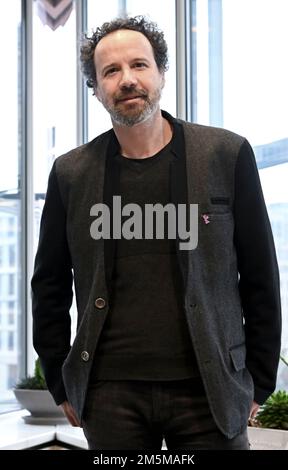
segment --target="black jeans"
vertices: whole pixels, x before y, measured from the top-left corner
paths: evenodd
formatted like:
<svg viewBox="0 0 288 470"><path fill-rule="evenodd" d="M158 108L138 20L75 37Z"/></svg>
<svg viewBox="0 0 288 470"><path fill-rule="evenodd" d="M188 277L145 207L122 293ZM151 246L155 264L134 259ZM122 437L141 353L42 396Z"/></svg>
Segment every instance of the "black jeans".
<svg viewBox="0 0 288 470"><path fill-rule="evenodd" d="M218 429L211 414L202 382L199 378L171 381L122 381L100 380L89 387L83 418L83 430L90 449L99 450L160 450L164 437L168 450L250 450L246 431L232 439L227 439Z"/></svg>

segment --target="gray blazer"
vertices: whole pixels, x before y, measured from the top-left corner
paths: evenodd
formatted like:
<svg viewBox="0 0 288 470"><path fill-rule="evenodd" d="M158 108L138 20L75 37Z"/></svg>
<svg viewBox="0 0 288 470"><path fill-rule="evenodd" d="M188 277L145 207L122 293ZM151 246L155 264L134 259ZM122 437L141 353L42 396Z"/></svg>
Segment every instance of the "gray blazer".
<svg viewBox="0 0 288 470"><path fill-rule="evenodd" d="M230 439L244 430L247 425L252 399L262 404L274 390L280 349L281 323L278 269L272 235L252 149L244 138L226 130L179 121L163 111L164 116L172 123L177 134L182 156L171 169L171 187L173 201L199 205L198 247L191 251L177 251L185 288L184 305L189 329L211 410L218 428ZM93 359L97 360L96 346L109 309L109 274L113 260L113 244L90 238L90 227L93 220L90 215L91 206L111 198L111 181L118 179L110 156L116 137L112 130L101 135L89 143L75 149L56 159L50 174L46 200L42 217L39 243L32 282L34 346L40 357L48 386L58 404L68 399L81 421ZM78 316L76 338L70 347L70 321L69 310L72 299L72 273L74 277ZM205 223L202 214L209 215L209 224Z"/></svg>

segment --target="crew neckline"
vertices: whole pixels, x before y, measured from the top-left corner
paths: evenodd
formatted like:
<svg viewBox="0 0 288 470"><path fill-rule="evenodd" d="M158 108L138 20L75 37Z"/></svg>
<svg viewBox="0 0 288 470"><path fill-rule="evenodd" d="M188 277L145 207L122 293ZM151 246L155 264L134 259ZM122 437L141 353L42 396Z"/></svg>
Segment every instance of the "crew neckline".
<svg viewBox="0 0 288 470"><path fill-rule="evenodd" d="M118 157L124 162L129 162L142 164L146 164L150 161L151 162L158 159L162 154L168 152L166 151L170 151L172 145L173 135L170 141L161 149L155 154L151 156L142 158L132 158L124 156L119 152Z"/></svg>

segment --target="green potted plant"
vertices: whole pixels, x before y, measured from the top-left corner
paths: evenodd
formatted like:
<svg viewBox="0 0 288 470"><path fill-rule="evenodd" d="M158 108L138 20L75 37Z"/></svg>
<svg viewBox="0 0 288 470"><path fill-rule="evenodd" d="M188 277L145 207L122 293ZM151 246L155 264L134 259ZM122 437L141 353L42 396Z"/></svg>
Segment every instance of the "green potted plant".
<svg viewBox="0 0 288 470"><path fill-rule="evenodd" d="M47 388L46 382L42 371L39 358L35 362L34 375L21 379L15 386L13 391L17 400L21 404L22 408L27 409L31 414L27 416L23 416L23 418L26 423L37 424L55 424L60 421L66 420L62 409L56 405L50 393Z"/></svg>
<svg viewBox="0 0 288 470"><path fill-rule="evenodd" d="M255 418L248 429L249 440L252 444L252 448L263 450L277 450L279 449L288 450L288 394L286 390L278 390L272 394L260 408ZM288 366L286 359L281 356L280 358L283 363Z"/></svg>
<svg viewBox="0 0 288 470"><path fill-rule="evenodd" d="M288 393L284 390L280 390L273 393L262 406L261 406L256 418L256 423L261 427L267 428L288 430Z"/></svg>
<svg viewBox="0 0 288 470"><path fill-rule="evenodd" d="M19 389L42 390L47 390L47 387L40 363L40 359L38 357L35 362L34 372L34 376L29 376L22 379L16 384L15 389Z"/></svg>

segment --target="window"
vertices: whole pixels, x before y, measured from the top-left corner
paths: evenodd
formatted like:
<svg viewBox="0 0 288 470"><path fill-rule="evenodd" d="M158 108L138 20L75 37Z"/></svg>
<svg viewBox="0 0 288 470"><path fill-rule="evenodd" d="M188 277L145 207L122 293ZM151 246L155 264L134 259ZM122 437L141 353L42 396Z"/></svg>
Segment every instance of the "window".
<svg viewBox="0 0 288 470"><path fill-rule="evenodd" d="M43 11L47 2L14 0L5 4L5 13L0 18L0 38L1 58L9 70L9 74L2 74L0 91L1 101L0 117L2 126L5 131L5 138L2 143L2 155L8 155L0 173L0 320L1 351L0 356L0 411L11 407L12 394L9 390L13 377L23 376L26 359L26 350L23 342L26 325L31 312L25 311L29 287L29 281L27 277L27 261L33 263L32 256L27 249L31 240L26 239L28 222L26 214L32 212L30 205L30 192L27 198L27 172L33 167L34 222L33 227L33 249L35 254L38 241L40 220L46 192L49 173L55 158L82 143L77 140L77 132L84 117L77 112L77 86L78 48L81 37L77 33L76 12L80 11L78 2L71 2L66 16L61 18L61 25L49 22ZM169 39L170 57L169 86L167 74L166 99L170 104L163 106L172 113L175 108L175 94L172 82L175 78L174 11L174 0L167 0L166 11L169 11L169 18L163 18L161 7L149 1L144 10L139 11L140 1L126 2L131 14L147 13L164 28ZM107 0L100 9L98 2L89 0L81 2L84 14L87 9L88 29L116 16L120 13L120 8L126 4L117 0ZM89 94L88 110L89 118L88 134L90 139L112 126L109 116L96 99ZM29 90L30 83L25 73L25 67L33 76L32 97ZM33 120L31 144L29 134L30 120ZM33 39L32 50L29 49L29 38L32 32ZM28 322L28 338L31 339L31 326ZM27 43L21 42L27 32ZM23 116L28 116L27 122L23 123ZM9 49L6 45L9 36ZM13 310L9 305L13 302Z"/></svg>
<svg viewBox="0 0 288 470"><path fill-rule="evenodd" d="M9 326L14 325L14 324L16 321L15 315L14 310L15 312L15 302L13 302L9 301L7 304L7 325Z"/></svg>
<svg viewBox="0 0 288 470"><path fill-rule="evenodd" d="M15 292L14 285L15 287L15 276L12 274L8 274L8 294L9 296L13 296Z"/></svg>
<svg viewBox="0 0 288 470"><path fill-rule="evenodd" d="M284 357L288 357L288 195L287 187L288 175L288 137L287 120L288 98L288 63L286 59L288 38L287 20L288 12L288 4L286 0L278 0L272 4L269 0L197 0L193 2L194 10L194 21L191 25L193 46L196 56L195 66L193 72L195 85L193 91L194 114L193 119L202 124L208 124L224 127L247 137L254 148L265 198L273 230L280 271L283 320L282 353ZM288 379L285 375L285 367L280 363L278 378L278 388L288 388Z"/></svg>
<svg viewBox="0 0 288 470"><path fill-rule="evenodd" d="M8 217L7 219L7 223L8 227L7 232L8 237L14 237L15 235L15 218L13 217Z"/></svg>
<svg viewBox="0 0 288 470"><path fill-rule="evenodd" d="M8 336L7 347L8 351L12 351L14 350L15 342L15 333L12 331L8 331Z"/></svg>
<svg viewBox="0 0 288 470"><path fill-rule="evenodd" d="M14 368L16 377L21 374L19 357L25 353L22 342L16 343L14 339L19 327L15 319L22 316L24 311L20 297L20 281L23 276L23 267L20 263L22 252L22 237L25 237L24 233L21 234L23 202L22 179L22 156L23 142L21 112L21 107L23 102L21 74L21 62L22 58L21 51L21 0L16 0L12 2L6 2L0 17L0 49L1 59L8 73L1 73L0 99L1 103L0 114L0 121L1 129L5 129L5 134L1 140L0 202L0 241L1 245L0 278L0 321L0 407L8 398L10 385L9 378L9 369ZM9 338L7 336L7 313L6 306L12 295L15 306L13 310ZM8 342L10 347L9 355L7 353L7 348ZM19 258L14 255L19 252Z"/></svg>
<svg viewBox="0 0 288 470"><path fill-rule="evenodd" d="M5 3L5 14L0 16L0 52L9 73L1 75L1 85L0 89L1 105L0 115L1 126L5 131L1 152L6 158L0 173L0 241L1 245L0 276L0 319L0 334L2 345L0 356L0 412L11 408L12 393L9 389L14 378L25 375L26 352L23 342L26 324L31 313L26 311L26 299L29 295L29 281L27 277L27 262L33 264L32 257L27 248L29 243L26 238L27 208L31 214L30 200L27 196L27 168L33 165L34 213L34 253L38 244L39 224L45 196L49 171L55 158L61 154L76 146L76 68L77 56L75 3L71 2L70 11L66 10L67 16L61 18L62 25L53 30L56 25L46 24L47 20L40 7L40 2L33 0L16 0ZM26 153L26 148L29 137L30 119L23 126L22 118L27 112L33 119L33 142ZM25 78L24 63L29 70L33 70L33 96L28 95L29 83ZM33 50L29 50L29 38L25 44L21 39L31 34L31 21L33 33ZM14 303L13 309L4 310L10 301ZM22 54L24 47L28 60L24 62ZM31 338L30 324L27 338ZM26 96L30 99L27 106ZM9 37L9 47L6 45ZM22 16L26 21L21 22ZM25 131L22 136L22 127ZM33 106L28 105L33 101Z"/></svg>
<svg viewBox="0 0 288 470"><path fill-rule="evenodd" d="M76 72L77 68L76 37L76 22L75 7L71 12L64 25L60 25L55 30L43 20L43 15L39 13L38 2L33 1L33 119L34 123L33 142L33 161L35 204L35 250L37 246L39 231L39 226L48 180L48 176L55 158L77 146L76 134Z"/></svg>
<svg viewBox="0 0 288 470"><path fill-rule="evenodd" d="M8 381L7 379L8 384L8 388L10 388L14 387L16 382L17 382L18 378L18 373L17 366L13 365L10 365L8 369Z"/></svg>
<svg viewBox="0 0 288 470"><path fill-rule="evenodd" d="M12 267L15 265L16 257L16 253L15 255L16 249L15 245L9 245L8 248L8 254L9 262L9 266Z"/></svg>
<svg viewBox="0 0 288 470"><path fill-rule="evenodd" d="M47 20L43 14L44 3L33 1L33 118L34 122L33 145L34 203L34 255L38 244L41 215L44 204L50 170L56 158L77 146L77 92L76 83L77 79L78 41L76 34L76 12L75 3L71 2L68 14L51 23L52 19ZM74 326L75 320L72 308L72 321ZM83 117L78 115L79 120Z"/></svg>
<svg viewBox="0 0 288 470"><path fill-rule="evenodd" d="M8 304L8 312L12 314L14 314L14 311L16 303L12 301L9 301Z"/></svg>

